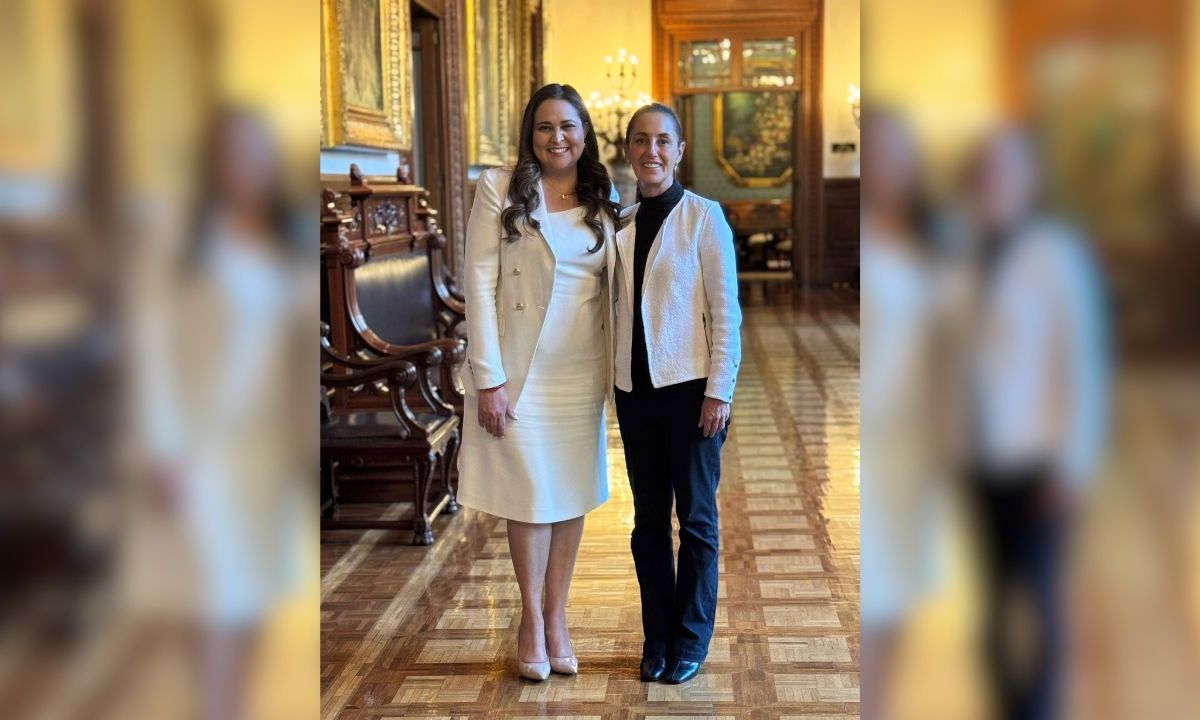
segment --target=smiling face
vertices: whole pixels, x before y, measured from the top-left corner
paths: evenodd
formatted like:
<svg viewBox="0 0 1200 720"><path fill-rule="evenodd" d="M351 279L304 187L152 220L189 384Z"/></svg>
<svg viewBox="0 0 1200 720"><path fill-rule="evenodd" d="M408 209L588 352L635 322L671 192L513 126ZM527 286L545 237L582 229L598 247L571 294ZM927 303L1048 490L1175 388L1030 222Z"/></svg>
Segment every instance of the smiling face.
<svg viewBox="0 0 1200 720"><path fill-rule="evenodd" d="M575 107L568 100L552 99L541 103L536 110L534 116L532 143L534 154L545 174L553 176L566 174L573 171L585 147L586 127Z"/></svg>
<svg viewBox="0 0 1200 720"><path fill-rule="evenodd" d="M638 116L630 129L626 151L643 196L648 197L656 196L669 189L674 181L675 169L682 157L685 143L679 138L678 129L672 117L664 112L648 111Z"/></svg>

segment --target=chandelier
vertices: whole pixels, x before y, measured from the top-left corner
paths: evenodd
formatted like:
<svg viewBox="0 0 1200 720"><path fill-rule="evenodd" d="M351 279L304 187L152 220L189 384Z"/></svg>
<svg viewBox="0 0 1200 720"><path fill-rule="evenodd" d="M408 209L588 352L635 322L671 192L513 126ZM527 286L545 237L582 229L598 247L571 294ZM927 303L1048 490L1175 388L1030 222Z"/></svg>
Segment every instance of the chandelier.
<svg viewBox="0 0 1200 720"><path fill-rule="evenodd" d="M642 92L633 92L637 79L638 58L621 47L616 55L607 55L604 59L609 87L608 95L595 90L585 101L606 162L623 160L624 135L626 124L634 112L641 106L652 102L650 96Z"/></svg>

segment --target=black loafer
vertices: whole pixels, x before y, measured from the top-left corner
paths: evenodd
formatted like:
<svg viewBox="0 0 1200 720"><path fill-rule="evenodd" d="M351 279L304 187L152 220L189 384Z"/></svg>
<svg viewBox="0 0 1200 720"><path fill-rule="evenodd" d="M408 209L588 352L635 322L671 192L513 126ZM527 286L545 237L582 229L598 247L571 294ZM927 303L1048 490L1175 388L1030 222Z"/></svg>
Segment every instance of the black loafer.
<svg viewBox="0 0 1200 720"><path fill-rule="evenodd" d="M663 675L666 669L667 662L665 657L643 657L640 668L640 674L642 682L651 682L658 681Z"/></svg>
<svg viewBox="0 0 1200 720"><path fill-rule="evenodd" d="M682 684L694 678L700 670L703 663L699 662L677 659L673 659L670 670L663 679L667 684Z"/></svg>

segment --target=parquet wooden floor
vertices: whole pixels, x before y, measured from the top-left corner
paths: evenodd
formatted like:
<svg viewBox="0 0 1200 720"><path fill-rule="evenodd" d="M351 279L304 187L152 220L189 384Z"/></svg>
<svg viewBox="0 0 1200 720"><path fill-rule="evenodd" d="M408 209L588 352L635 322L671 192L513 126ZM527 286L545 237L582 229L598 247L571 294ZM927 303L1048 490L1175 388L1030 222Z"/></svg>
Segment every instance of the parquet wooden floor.
<svg viewBox="0 0 1200 720"><path fill-rule="evenodd" d="M469 510L436 524L437 544L426 549L407 546L402 533L337 531L322 534L321 680L323 720L383 720L393 718L723 718L846 720L858 717L858 423L859 415L857 298L847 292L797 295L751 286L745 288L744 356L719 494L721 521L721 579L717 625L708 661L698 679L681 686L640 683L637 673L641 642L638 593L629 546L633 507L613 413L608 427L611 500L588 517L574 581L568 618L580 663L580 676L534 683L517 678L513 661L519 602L505 538L505 521ZM372 513L397 512L399 508L374 507Z"/></svg>

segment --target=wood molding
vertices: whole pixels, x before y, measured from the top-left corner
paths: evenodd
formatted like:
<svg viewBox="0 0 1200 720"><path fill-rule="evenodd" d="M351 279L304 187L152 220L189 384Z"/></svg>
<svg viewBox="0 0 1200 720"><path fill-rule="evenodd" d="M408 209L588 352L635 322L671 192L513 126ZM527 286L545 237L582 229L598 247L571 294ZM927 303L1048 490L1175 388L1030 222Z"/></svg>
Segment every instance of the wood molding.
<svg viewBox="0 0 1200 720"><path fill-rule="evenodd" d="M821 240L824 236L823 173L822 58L823 13L819 7L816 19L801 33L802 77L806 81L799 95L800 110L797 116L794 154L796 166L793 194L794 225L798 241L793 244L793 268L801 268L799 273L794 272L794 279L799 284L811 285L819 281Z"/></svg>
<svg viewBox="0 0 1200 720"><path fill-rule="evenodd" d="M465 0L445 0L446 11L443 17L443 41L445 128L449 156L446 176L449 204L443 211L447 213L445 226L449 242L447 261L455 278L461 278L465 253L466 207L464 200L467 184L467 139L465 121L467 100L465 66L466 59Z"/></svg>
<svg viewBox="0 0 1200 720"><path fill-rule="evenodd" d="M682 24L698 20L751 23L758 22L761 18L800 19L811 19L819 10L822 0L655 0L655 11L660 14L666 22Z"/></svg>

